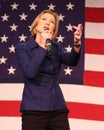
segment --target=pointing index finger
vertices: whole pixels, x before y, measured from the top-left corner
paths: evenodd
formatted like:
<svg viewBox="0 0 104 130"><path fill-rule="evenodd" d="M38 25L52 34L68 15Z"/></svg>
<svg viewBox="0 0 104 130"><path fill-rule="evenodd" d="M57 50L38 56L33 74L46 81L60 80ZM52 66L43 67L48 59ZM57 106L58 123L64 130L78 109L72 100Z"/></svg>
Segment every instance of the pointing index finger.
<svg viewBox="0 0 104 130"><path fill-rule="evenodd" d="M72 28L79 31L82 31L83 27L82 24L78 24L78 26L73 25Z"/></svg>

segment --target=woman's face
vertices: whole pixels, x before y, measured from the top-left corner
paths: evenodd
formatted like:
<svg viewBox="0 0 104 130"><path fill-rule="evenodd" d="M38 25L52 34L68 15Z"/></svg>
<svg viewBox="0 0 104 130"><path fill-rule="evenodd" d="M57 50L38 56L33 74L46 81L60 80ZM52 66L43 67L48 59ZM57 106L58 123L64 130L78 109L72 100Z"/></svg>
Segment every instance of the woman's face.
<svg viewBox="0 0 104 130"><path fill-rule="evenodd" d="M42 15L36 27L36 30L41 33L46 30L49 30L52 34L54 32L55 26L55 19L53 15L49 13L46 13Z"/></svg>

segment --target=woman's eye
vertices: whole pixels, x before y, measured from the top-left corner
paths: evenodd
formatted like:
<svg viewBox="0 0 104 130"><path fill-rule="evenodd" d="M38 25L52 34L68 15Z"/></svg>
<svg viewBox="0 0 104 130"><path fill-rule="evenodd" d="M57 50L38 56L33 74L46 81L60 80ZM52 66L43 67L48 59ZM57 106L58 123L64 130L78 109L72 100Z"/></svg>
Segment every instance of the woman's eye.
<svg viewBox="0 0 104 130"><path fill-rule="evenodd" d="M50 22L54 24L56 22L52 21Z"/></svg>
<svg viewBox="0 0 104 130"><path fill-rule="evenodd" d="M42 18L42 20L46 20L46 18Z"/></svg>
<svg viewBox="0 0 104 130"><path fill-rule="evenodd" d="M51 20L49 20L50 23L55 24L55 21ZM48 22L47 18L42 18L42 20L47 20Z"/></svg>

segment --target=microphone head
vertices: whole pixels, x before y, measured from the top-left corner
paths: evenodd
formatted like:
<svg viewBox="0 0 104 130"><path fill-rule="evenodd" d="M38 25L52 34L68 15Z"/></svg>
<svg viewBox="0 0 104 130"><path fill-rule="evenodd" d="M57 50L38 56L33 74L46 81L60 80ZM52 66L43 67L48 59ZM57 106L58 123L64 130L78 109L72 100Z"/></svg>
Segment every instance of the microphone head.
<svg viewBox="0 0 104 130"><path fill-rule="evenodd" d="M52 40L48 38L47 40L46 38L46 44L47 46L51 46L52 44Z"/></svg>
<svg viewBox="0 0 104 130"><path fill-rule="evenodd" d="M52 49L52 40L50 39L46 39L46 44L47 50L49 54L50 55L51 55Z"/></svg>

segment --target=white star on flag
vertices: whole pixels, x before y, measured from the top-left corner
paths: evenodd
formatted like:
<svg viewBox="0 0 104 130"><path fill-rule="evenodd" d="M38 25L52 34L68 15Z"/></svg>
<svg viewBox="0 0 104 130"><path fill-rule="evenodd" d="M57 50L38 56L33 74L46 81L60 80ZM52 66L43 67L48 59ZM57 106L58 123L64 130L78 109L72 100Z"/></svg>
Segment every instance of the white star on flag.
<svg viewBox="0 0 104 130"><path fill-rule="evenodd" d="M65 6L67 6L67 10L71 10L69 9L73 10L73 8L75 5L70 2Z"/></svg>
<svg viewBox="0 0 104 130"><path fill-rule="evenodd" d="M48 4L49 10L54 10L54 9L56 6L51 3L49 6Z"/></svg>
<svg viewBox="0 0 104 130"><path fill-rule="evenodd" d="M17 24L16 26L14 22L13 25L10 26L12 32L13 31L17 31L17 26L18 28Z"/></svg>
<svg viewBox="0 0 104 130"><path fill-rule="evenodd" d="M23 15L18 15L22 18L20 19L21 21L24 20L26 21L26 17L29 16L24 13L21 14Z"/></svg>
<svg viewBox="0 0 104 130"><path fill-rule="evenodd" d="M3 55L1 59L0 57L0 64L6 64L7 57L6 59Z"/></svg>
<svg viewBox="0 0 104 130"><path fill-rule="evenodd" d="M19 35L20 41L20 42L23 41L25 41L27 37L27 35L26 37L23 33L20 37Z"/></svg>
<svg viewBox="0 0 104 130"><path fill-rule="evenodd" d="M70 23L69 24L67 27L66 25L67 31L73 31L73 27Z"/></svg>
<svg viewBox="0 0 104 130"><path fill-rule="evenodd" d="M71 75L71 73L73 70L68 67L65 69L64 68L65 74L66 75Z"/></svg>
<svg viewBox="0 0 104 130"><path fill-rule="evenodd" d="M15 53L15 49L14 45L10 45L12 46L8 48L10 50L10 54L11 52Z"/></svg>
<svg viewBox="0 0 104 130"><path fill-rule="evenodd" d="M61 36L61 34L57 37L56 37L58 40L58 42L63 42L64 37Z"/></svg>
<svg viewBox="0 0 104 130"><path fill-rule="evenodd" d="M33 2L30 6L29 4L30 10L36 10L37 4L36 6Z"/></svg>
<svg viewBox="0 0 104 130"><path fill-rule="evenodd" d="M17 10L17 7L20 5L15 3L12 5L11 4L12 10Z"/></svg>
<svg viewBox="0 0 104 130"><path fill-rule="evenodd" d="M4 34L1 38L2 39L1 43L6 42L7 42L8 37Z"/></svg>
<svg viewBox="0 0 104 130"><path fill-rule="evenodd" d="M71 48L69 44L67 48L66 46L65 48L67 52L71 52L72 48L72 46Z"/></svg>
<svg viewBox="0 0 104 130"><path fill-rule="evenodd" d="M5 16L1 16L3 22L4 21L8 21L9 15L5 14L3 15Z"/></svg>
<svg viewBox="0 0 104 130"><path fill-rule="evenodd" d="M32 27L30 26L28 26L30 32L32 29Z"/></svg>
<svg viewBox="0 0 104 130"><path fill-rule="evenodd" d="M59 21L64 21L64 17L66 17L60 13L58 17L59 17Z"/></svg>
<svg viewBox="0 0 104 130"><path fill-rule="evenodd" d="M12 66L8 69L6 69L10 72L7 74L16 74L13 72L17 69L13 68L13 66Z"/></svg>

